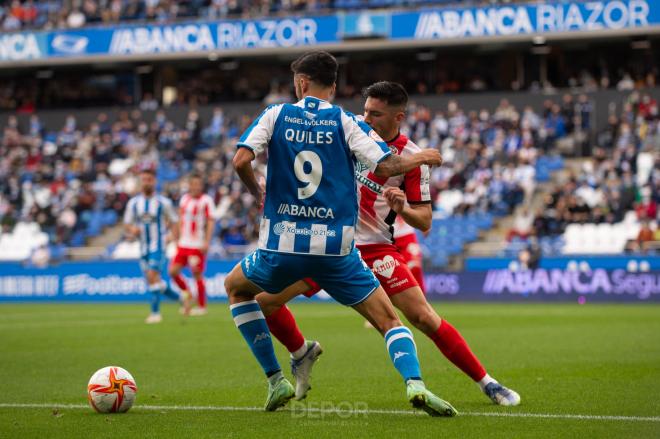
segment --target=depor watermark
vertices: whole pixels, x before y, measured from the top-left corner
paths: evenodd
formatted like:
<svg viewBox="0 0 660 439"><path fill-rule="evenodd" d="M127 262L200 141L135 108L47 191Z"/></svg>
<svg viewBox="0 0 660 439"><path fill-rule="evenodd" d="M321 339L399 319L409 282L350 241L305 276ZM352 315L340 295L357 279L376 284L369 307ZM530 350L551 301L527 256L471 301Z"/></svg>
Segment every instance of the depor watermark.
<svg viewBox="0 0 660 439"><path fill-rule="evenodd" d="M320 401L316 402L312 401L292 401L289 406L292 418L303 419L323 419L329 417L338 417L342 419L355 418L359 417L364 418L368 418L369 408L368 402L362 401Z"/></svg>

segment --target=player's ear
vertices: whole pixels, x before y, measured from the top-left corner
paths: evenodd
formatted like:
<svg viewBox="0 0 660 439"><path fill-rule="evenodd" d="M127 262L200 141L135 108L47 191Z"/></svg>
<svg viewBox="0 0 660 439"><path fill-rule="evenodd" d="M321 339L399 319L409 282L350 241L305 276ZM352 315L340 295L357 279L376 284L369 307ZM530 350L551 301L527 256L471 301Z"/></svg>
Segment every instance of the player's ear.
<svg viewBox="0 0 660 439"><path fill-rule="evenodd" d="M395 119L398 123L402 122L405 118L405 113L402 111L398 111L395 117Z"/></svg>

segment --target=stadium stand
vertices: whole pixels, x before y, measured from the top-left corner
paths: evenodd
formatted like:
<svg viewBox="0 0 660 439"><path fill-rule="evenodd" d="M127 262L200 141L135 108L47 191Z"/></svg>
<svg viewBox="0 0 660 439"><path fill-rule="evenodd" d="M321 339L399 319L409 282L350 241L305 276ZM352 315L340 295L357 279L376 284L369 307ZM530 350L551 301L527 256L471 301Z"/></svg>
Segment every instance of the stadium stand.
<svg viewBox="0 0 660 439"><path fill-rule="evenodd" d="M579 167L568 175L567 181L555 185L549 193L530 224L528 233L512 233L516 236L504 252L502 256L511 256L527 248L533 243L539 245L543 255L550 256L560 254L617 254L626 250L635 251L654 252L659 248L657 229L658 215L657 206L660 201L660 122L656 101L649 96L633 93L618 118L613 116L608 127L598 136L597 145L591 158L580 161Z"/></svg>
<svg viewBox="0 0 660 439"><path fill-rule="evenodd" d="M220 110L205 128L196 123L195 111L191 112L184 127L177 127L160 112L150 125L142 119L139 110L131 113L121 112L117 120L111 123L103 112L97 116L97 120L84 129L78 126L75 117L69 116L62 128L49 130L42 126L38 116L31 117L29 130L22 132L15 117L10 117L4 130L0 150L0 214L3 230L4 258L23 260L36 248L49 242L51 255L63 256L59 244L74 247L83 246L87 239L97 236L107 227L116 224L121 217L126 202L136 189L136 177L132 171L145 162L158 164L158 178L165 193L175 200L181 195L181 176L194 168L208 175L208 186L218 205L218 214L222 219L218 225L217 235L232 245L250 242L254 238L257 213L252 209L233 172L228 168L237 134L242 127L222 117ZM26 225L39 236L39 240L24 240ZM208 142L213 142L214 150L210 156Z"/></svg>
<svg viewBox="0 0 660 439"><path fill-rule="evenodd" d="M441 149L446 165L432 171L431 184L435 223L431 234L421 240L432 266L444 267L470 245L506 222L508 228L499 235L501 255L512 257L530 249L542 255L655 251L657 239L658 167L659 130L656 81L658 73L649 38L627 38L591 44L512 44L509 52L476 44L461 49L418 46L414 49L393 48L391 52L364 51L337 53L341 66L337 99L359 113L361 86L383 79L402 82L414 98L402 131L421 146ZM67 257L68 249L84 246L117 229L127 199L137 191L134 170L145 163L157 163L160 190L176 202L185 188L184 176L194 170L206 174L209 194L216 200L218 223L211 256L239 255L255 243L258 215L230 165L236 139L262 105L293 100L287 54L279 56L204 56L181 61L132 59L86 68L43 64L4 73L0 82L0 125L0 219L2 227L3 258L17 260ZM237 18L308 16L317 12L488 6L524 1L477 1L325 0L309 1L163 0L49 1L0 1L0 31L65 29L134 23L163 24ZM114 240L105 252L108 257L123 258L136 254L135 243ZM265 173L261 162L256 172Z"/></svg>
<svg viewBox="0 0 660 439"><path fill-rule="evenodd" d="M2 153L2 222L7 233L17 221L33 223L50 237L51 254L62 256L61 244L77 248L119 221L126 201L136 190L135 176L131 171L145 162L158 162L158 178L165 193L176 201L183 190L181 178L192 169L208 174L209 191L218 205L218 239L211 253L222 256L240 252L256 238L258 214L228 166L237 136L247 122L245 115L227 116L219 106L214 110L208 123L203 125L196 110L191 110L180 127L168 118L164 111L157 111L151 123L145 120L141 111L120 111L114 122L103 112L87 127L79 127L75 116L68 116L60 129L46 129L36 114L30 117L28 129L22 130L16 117L10 117L3 132ZM528 106L522 113L504 99L493 111L466 112L454 101L450 101L446 109L433 111L426 105L412 104L403 131L420 144L441 149L447 164L432 173L432 194L438 222L426 244L442 249L434 253L435 265L445 265L448 256L459 253L465 243L477 239L481 230L492 226L494 218L507 215L534 192L537 179L547 180L549 173L564 166L561 157L547 154L550 112L545 117ZM134 253L129 245L109 248L108 254L120 258ZM33 245L30 250L10 251L7 258L22 259L35 250ZM572 133L568 131L557 134L554 143Z"/></svg>
<svg viewBox="0 0 660 439"><path fill-rule="evenodd" d="M290 70L285 62L269 63L263 60L242 60L228 59L215 63L207 61L190 61L185 68L179 65L166 67L172 98L166 100L154 89L155 69L147 64L145 72L136 75L134 67L121 67L116 70L91 71L47 68L23 77L10 76L0 81L0 110L10 110L25 114L46 109L79 109L83 107L120 106L129 109L137 106L144 110L187 105L205 105L220 102L261 102L268 104L292 99L289 83ZM543 114L554 110L566 115L566 110L576 106L592 112L587 94L600 90L614 90L629 92L635 89L656 87L657 71L654 64L640 70L634 63L636 59L628 53L614 53L607 57L588 58L580 69L561 71L542 83L531 78L522 83L507 76L498 75L499 70L510 69L510 63L487 56L474 57L457 54L432 54L436 59L425 61L419 70L410 70L409 66L418 64L417 54L410 52L400 52L395 55L397 63L392 65L387 58L371 55L342 66L341 74L345 83L337 92L337 98L355 99L361 96L361 86L381 80L390 80L402 83L411 94L430 97L456 94L460 97L470 94L478 95L490 91L529 92L536 96L556 95L567 89L566 101L549 100ZM582 121L587 124L591 121L583 116Z"/></svg>
<svg viewBox="0 0 660 439"><path fill-rule="evenodd" d="M11 31L27 29L78 28L99 25L107 25L122 22L152 22L161 23L179 20L209 19L211 20L236 17L249 18L306 13L318 13L342 10L393 8L416 8L437 5L492 5L498 3L511 3L511 1L433 0L316 0L312 1L294 0L263 1L257 0L192 0L182 1L160 0L106 0L98 1L86 0L82 1L60 0L39 1L29 0L6 0L0 3L0 30Z"/></svg>
<svg viewBox="0 0 660 439"><path fill-rule="evenodd" d="M442 108L432 108L432 103L412 103L403 131L422 146L440 148L446 165L432 171L431 184L435 219L432 234L422 239L424 248L434 266L446 266L450 257L462 253L465 244L475 241L500 218L515 213L509 244L502 254L509 257L538 244L543 255L620 252L624 249L652 251L655 235L637 236L643 220L655 234L659 188L657 150L659 145L657 103L649 96L634 92L618 118L613 118L600 133L590 126L592 106L584 96L558 98L556 103L547 99L540 109L527 106L521 111L504 98L493 110L464 111L455 99ZM248 121L246 114L227 114L218 106L205 123L193 108L179 125L170 120L164 110L158 110L151 121L139 110L119 111L116 120L101 112L88 127L81 127L74 116L67 116L62 127L46 128L36 113L30 116L28 126L22 129L16 116L9 117L3 131L0 166L0 213L8 251L3 254L4 259L24 260L46 245L51 258L65 257L65 247L79 247L119 221L126 201L137 189L133 170L145 162L158 163L158 176L163 192L176 201L184 189L182 177L192 169L208 174L209 192L217 202L219 222L211 255L222 256L241 253L256 240L258 215L229 166L236 138ZM580 167L549 191L537 215L516 211L516 206L527 206L541 184L550 182L554 172L565 168L565 159L557 153L590 144L590 138L596 142L592 158L580 161ZM118 259L135 253L134 247L123 245L109 247L107 254ZM25 223L40 231L34 240L21 240ZM634 218L626 213L635 208L640 213ZM625 230L625 234L609 232Z"/></svg>

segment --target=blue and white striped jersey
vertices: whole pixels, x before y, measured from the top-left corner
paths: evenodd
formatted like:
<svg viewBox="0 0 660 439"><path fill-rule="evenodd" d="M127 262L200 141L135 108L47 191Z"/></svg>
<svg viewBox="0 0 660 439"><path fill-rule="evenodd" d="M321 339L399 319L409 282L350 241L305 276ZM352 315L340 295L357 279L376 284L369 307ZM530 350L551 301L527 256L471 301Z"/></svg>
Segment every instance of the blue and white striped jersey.
<svg viewBox="0 0 660 439"><path fill-rule="evenodd" d="M124 223L138 226L140 229L140 248L142 257L156 253L165 254L166 246L167 224L177 222L177 215L172 202L167 198L159 194L155 194L150 197L146 197L142 194L138 194L130 199L127 204L124 216Z"/></svg>
<svg viewBox="0 0 660 439"><path fill-rule="evenodd" d="M314 97L307 97L295 104L279 104L268 107L252 124L241 137L237 147L249 147L256 155L268 149L268 164L266 194L263 218L260 227L259 248L276 252L321 255L348 255L353 248L358 207L355 174L355 164L357 159L372 170L391 153L388 147L370 127L339 107Z"/></svg>

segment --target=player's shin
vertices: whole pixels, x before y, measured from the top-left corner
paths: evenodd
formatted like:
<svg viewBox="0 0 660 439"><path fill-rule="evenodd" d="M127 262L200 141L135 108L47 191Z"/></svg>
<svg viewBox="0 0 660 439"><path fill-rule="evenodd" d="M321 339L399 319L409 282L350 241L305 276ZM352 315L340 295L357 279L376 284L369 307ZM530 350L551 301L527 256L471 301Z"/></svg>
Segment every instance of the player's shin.
<svg viewBox="0 0 660 439"><path fill-rule="evenodd" d="M386 347L394 366L406 382L410 380L421 380L421 372L413 336L410 330L404 326L399 326L391 329L384 334Z"/></svg>
<svg viewBox="0 0 660 439"><path fill-rule="evenodd" d="M443 319L438 329L434 333L427 334L446 358L459 368L475 382L480 382L487 374L485 369L471 350L465 339L461 335L453 326Z"/></svg>
<svg viewBox="0 0 660 439"><path fill-rule="evenodd" d="M305 340L297 324L293 315L287 306L284 305L266 317L266 321L271 332L287 349L292 354L295 359L302 357L306 351Z"/></svg>
<svg viewBox="0 0 660 439"><path fill-rule="evenodd" d="M183 290L188 290L188 286L183 276L180 273L175 275L171 276L176 285L178 286L180 290L185 291Z"/></svg>
<svg viewBox="0 0 660 439"><path fill-rule="evenodd" d="M150 285L149 290L151 294L151 301L150 305L151 309L151 314L160 314L160 291L161 289L159 284L155 285Z"/></svg>
<svg viewBox="0 0 660 439"><path fill-rule="evenodd" d="M169 298L173 300L177 301L181 300L179 294L172 289L169 284L163 281L161 281L160 288L160 292L161 290L162 294Z"/></svg>
<svg viewBox="0 0 660 439"><path fill-rule="evenodd" d="M235 323L267 377L272 378L277 378L281 373L281 369L275 354L270 333L264 316L258 304L254 299L232 304L230 308Z"/></svg>
<svg viewBox="0 0 660 439"><path fill-rule="evenodd" d="M202 309L206 307L206 288L204 278L203 280L203 277L196 280L198 306Z"/></svg>

